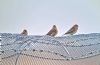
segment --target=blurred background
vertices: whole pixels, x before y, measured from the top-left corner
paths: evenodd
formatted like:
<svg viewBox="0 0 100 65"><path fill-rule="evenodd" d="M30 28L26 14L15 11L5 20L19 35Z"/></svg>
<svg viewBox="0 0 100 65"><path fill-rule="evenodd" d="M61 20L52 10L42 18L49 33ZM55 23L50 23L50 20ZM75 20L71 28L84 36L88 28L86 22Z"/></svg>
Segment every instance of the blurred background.
<svg viewBox="0 0 100 65"><path fill-rule="evenodd" d="M5 33L22 33L20 32L24 29L27 29L30 35L44 35L51 29L54 24L57 25L59 31L58 36L59 36L65 33L71 27L75 24L77 24L79 25L79 29L77 34L81 34L94 33L100 33L100 4L100 0L0 0L0 32Z"/></svg>

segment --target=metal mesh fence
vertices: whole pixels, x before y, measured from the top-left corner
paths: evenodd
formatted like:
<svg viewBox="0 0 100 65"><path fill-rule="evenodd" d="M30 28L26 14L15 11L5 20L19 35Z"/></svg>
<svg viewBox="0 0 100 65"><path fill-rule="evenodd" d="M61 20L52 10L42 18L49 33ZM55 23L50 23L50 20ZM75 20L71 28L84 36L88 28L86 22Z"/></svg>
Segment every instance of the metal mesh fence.
<svg viewBox="0 0 100 65"><path fill-rule="evenodd" d="M99 56L100 59L100 35L99 33L89 34L84 34L69 36L65 37L67 36L59 37L54 37L43 35L45 36L33 36L31 35L27 36L23 36L19 34L2 33L0 33L0 56L1 60L0 61L1 65L34 65L32 64L36 65L39 65L39 63L37 62L42 62L40 65L45 65L43 64L45 63L47 65L49 64L52 65L56 64L55 65L59 62L60 62L59 65L66 64L66 62L70 62L72 61L85 59L97 56ZM46 61L44 62L41 61ZM98 63L100 63L99 61Z"/></svg>

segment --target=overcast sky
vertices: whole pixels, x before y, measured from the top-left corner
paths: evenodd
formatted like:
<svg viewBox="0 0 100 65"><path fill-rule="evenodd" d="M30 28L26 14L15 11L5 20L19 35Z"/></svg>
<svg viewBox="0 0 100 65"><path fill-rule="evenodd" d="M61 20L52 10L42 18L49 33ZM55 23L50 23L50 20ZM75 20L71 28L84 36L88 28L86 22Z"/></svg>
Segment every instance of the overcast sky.
<svg viewBox="0 0 100 65"><path fill-rule="evenodd" d="M44 35L51 29L54 24L57 25L59 32L58 36L63 34L71 27L75 24L77 24L79 25L79 29L77 34L90 33L100 33L100 5L100 0L0 0L0 32L9 33L20 33L23 29L27 29L29 33L29 34L36 35Z"/></svg>

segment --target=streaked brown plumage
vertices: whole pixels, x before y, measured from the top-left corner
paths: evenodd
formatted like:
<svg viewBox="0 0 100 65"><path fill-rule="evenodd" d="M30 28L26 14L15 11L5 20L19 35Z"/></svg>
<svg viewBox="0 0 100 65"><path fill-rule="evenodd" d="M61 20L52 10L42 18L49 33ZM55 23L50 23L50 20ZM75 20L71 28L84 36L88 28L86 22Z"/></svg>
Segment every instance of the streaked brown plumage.
<svg viewBox="0 0 100 65"><path fill-rule="evenodd" d="M74 26L67 31L64 35L68 34L72 35L76 33L78 29L78 25L76 23Z"/></svg>
<svg viewBox="0 0 100 65"><path fill-rule="evenodd" d="M26 29L25 28L21 34L24 35L28 35L28 33Z"/></svg>
<svg viewBox="0 0 100 65"><path fill-rule="evenodd" d="M53 36L56 36L58 32L56 25L53 25L52 29L45 35Z"/></svg>

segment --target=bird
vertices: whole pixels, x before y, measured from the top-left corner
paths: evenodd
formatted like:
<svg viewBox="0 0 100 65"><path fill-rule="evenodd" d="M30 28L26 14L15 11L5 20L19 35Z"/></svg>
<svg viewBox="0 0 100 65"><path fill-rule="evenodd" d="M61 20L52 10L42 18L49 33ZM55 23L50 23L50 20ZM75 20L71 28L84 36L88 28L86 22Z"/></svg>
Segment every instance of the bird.
<svg viewBox="0 0 100 65"><path fill-rule="evenodd" d="M76 24L72 26L64 35L69 35L67 34L73 35L74 34L78 31L78 27L80 27Z"/></svg>
<svg viewBox="0 0 100 65"><path fill-rule="evenodd" d="M45 35L53 36L55 36L59 33L58 32L56 25L53 25L52 29Z"/></svg>
<svg viewBox="0 0 100 65"><path fill-rule="evenodd" d="M22 35L28 35L28 33L26 29L25 28L21 34Z"/></svg>

